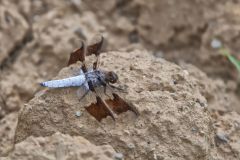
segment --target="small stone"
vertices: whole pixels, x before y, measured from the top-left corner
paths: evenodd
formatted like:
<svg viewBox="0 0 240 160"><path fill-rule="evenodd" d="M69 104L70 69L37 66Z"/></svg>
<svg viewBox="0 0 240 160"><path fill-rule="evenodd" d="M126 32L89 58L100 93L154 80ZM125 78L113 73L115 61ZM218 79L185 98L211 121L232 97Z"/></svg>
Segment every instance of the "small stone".
<svg viewBox="0 0 240 160"><path fill-rule="evenodd" d="M130 43L137 43L141 40L139 40L139 36L137 31L133 31L129 33L128 38Z"/></svg>
<svg viewBox="0 0 240 160"><path fill-rule="evenodd" d="M160 50L155 52L154 51L154 56L158 58L163 58L164 56L164 52Z"/></svg>
<svg viewBox="0 0 240 160"><path fill-rule="evenodd" d="M128 148L132 149L136 147L135 146L133 143L129 143L128 146Z"/></svg>
<svg viewBox="0 0 240 160"><path fill-rule="evenodd" d="M130 134L129 130L124 130L124 134L125 132L127 135L131 135Z"/></svg>
<svg viewBox="0 0 240 160"><path fill-rule="evenodd" d="M196 132L197 130L194 126L192 129L192 132Z"/></svg>
<svg viewBox="0 0 240 160"><path fill-rule="evenodd" d="M188 76L189 74L189 72L187 70L183 70L183 73Z"/></svg>
<svg viewBox="0 0 240 160"><path fill-rule="evenodd" d="M74 114L78 117L82 116L81 115L81 112L79 111L78 111Z"/></svg>
<svg viewBox="0 0 240 160"><path fill-rule="evenodd" d="M205 136L205 132L203 131L199 131L199 133L201 136Z"/></svg>
<svg viewBox="0 0 240 160"><path fill-rule="evenodd" d="M114 159L117 160L123 160L124 157L122 153L115 153L114 155Z"/></svg>
<svg viewBox="0 0 240 160"><path fill-rule="evenodd" d="M225 143L229 142L228 141L227 135L225 133L219 132L216 134L216 136L218 139L219 140Z"/></svg>
<svg viewBox="0 0 240 160"><path fill-rule="evenodd" d="M206 104L199 99L198 99L195 101L199 104L200 104L201 107L206 107Z"/></svg>
<svg viewBox="0 0 240 160"><path fill-rule="evenodd" d="M83 3L82 2L81 0L71 0L70 2L75 5L78 6L79 6Z"/></svg>
<svg viewBox="0 0 240 160"><path fill-rule="evenodd" d="M222 47L222 42L221 41L217 39L213 39L211 42L211 47L214 49L218 49Z"/></svg>

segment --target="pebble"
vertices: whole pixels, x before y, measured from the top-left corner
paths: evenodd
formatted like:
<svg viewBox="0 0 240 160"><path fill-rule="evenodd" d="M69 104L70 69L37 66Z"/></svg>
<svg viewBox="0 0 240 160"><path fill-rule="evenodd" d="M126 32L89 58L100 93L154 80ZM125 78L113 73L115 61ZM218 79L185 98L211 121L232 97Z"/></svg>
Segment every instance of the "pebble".
<svg viewBox="0 0 240 160"><path fill-rule="evenodd" d="M125 132L127 135L131 135L130 134L129 130L124 130L124 134Z"/></svg>
<svg viewBox="0 0 240 160"><path fill-rule="evenodd" d="M154 51L154 56L158 58L163 58L164 56L164 52L160 50L155 52Z"/></svg>
<svg viewBox="0 0 240 160"><path fill-rule="evenodd" d="M132 143L130 143L126 146L129 146L127 147L131 149L135 148L135 145Z"/></svg>
<svg viewBox="0 0 240 160"><path fill-rule="evenodd" d="M122 153L115 153L114 155L114 159L117 160L123 160L124 157Z"/></svg>
<svg viewBox="0 0 240 160"><path fill-rule="evenodd" d="M75 5L78 6L80 6L82 4L82 0L71 0L70 2Z"/></svg>
<svg viewBox="0 0 240 160"><path fill-rule="evenodd" d="M192 132L196 132L198 130L194 127L192 127Z"/></svg>
<svg viewBox="0 0 240 160"><path fill-rule="evenodd" d="M81 112L79 111L78 111L74 114L78 117L82 116L81 115Z"/></svg>
<svg viewBox="0 0 240 160"><path fill-rule="evenodd" d="M216 135L217 138L223 142L226 143L228 142L228 139L225 133L220 132L219 131Z"/></svg>
<svg viewBox="0 0 240 160"><path fill-rule="evenodd" d="M217 39L213 39L211 42L211 47L214 49L218 49L222 47L222 42L221 41Z"/></svg>
<svg viewBox="0 0 240 160"><path fill-rule="evenodd" d="M183 72L187 77L189 74L189 72L187 70L183 70Z"/></svg>

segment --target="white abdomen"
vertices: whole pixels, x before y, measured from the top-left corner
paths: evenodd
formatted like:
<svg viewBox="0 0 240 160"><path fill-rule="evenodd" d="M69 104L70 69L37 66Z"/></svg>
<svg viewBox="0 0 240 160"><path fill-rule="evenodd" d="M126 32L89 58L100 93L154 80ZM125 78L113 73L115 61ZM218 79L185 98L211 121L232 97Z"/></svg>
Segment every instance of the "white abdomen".
<svg viewBox="0 0 240 160"><path fill-rule="evenodd" d="M41 85L46 87L53 88L69 87L74 87L81 86L84 82L85 84L86 79L84 74L78 76L62 79L58 80L54 80L48 81L41 83Z"/></svg>

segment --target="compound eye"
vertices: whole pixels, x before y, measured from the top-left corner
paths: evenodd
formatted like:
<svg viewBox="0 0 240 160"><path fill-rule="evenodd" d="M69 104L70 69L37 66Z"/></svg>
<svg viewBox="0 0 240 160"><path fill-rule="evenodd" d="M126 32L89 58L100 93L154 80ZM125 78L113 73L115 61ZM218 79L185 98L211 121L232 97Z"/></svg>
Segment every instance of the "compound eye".
<svg viewBox="0 0 240 160"><path fill-rule="evenodd" d="M112 83L116 83L118 79L118 78L117 74L113 72L109 72L108 76L109 74L109 82Z"/></svg>

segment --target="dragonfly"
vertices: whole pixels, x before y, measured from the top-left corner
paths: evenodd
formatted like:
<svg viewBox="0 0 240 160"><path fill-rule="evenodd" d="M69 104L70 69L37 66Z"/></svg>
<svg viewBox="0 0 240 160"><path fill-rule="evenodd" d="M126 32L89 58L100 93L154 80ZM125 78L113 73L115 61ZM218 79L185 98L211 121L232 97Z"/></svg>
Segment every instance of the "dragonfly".
<svg viewBox="0 0 240 160"><path fill-rule="evenodd" d="M104 41L104 36L98 35L93 38L91 45L86 46L82 40L80 48L79 48L71 53L67 66L69 66L80 61L81 63L81 67L79 71L79 74L74 76L62 79L48 81L40 83L42 86L50 88L78 87L81 87L83 94L79 98L80 102L89 92L93 92L97 101L85 107L89 114L93 116L96 120L100 121L108 116L110 116L115 121L118 115L124 112L130 111L136 114L134 115L139 115L139 114L135 107L134 107L128 103L116 92L113 90L117 90L123 92L123 89L114 85L118 80L118 75L113 71L106 71L99 68L100 55L101 51ZM86 56L90 56L91 55L95 55L95 60L93 63L91 68L87 68L85 60ZM102 94L98 93L97 87L103 87L103 91L106 96L107 94L108 99L102 98ZM107 88L111 93L110 97L106 92Z"/></svg>

